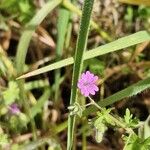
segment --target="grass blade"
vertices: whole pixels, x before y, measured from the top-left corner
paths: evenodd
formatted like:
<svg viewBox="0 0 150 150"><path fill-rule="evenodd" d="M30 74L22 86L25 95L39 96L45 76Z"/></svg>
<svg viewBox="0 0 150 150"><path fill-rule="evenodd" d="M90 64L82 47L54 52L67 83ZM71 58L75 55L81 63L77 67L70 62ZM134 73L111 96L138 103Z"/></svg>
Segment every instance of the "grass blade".
<svg viewBox="0 0 150 150"><path fill-rule="evenodd" d="M77 92L77 82L81 73L83 62L83 55L86 48L88 35L89 30L90 20L92 9L94 1L95 0L85 0L84 3L82 16L80 24L80 28L78 37L76 49L75 54L75 60L73 72L72 83L72 87L70 101L70 105L72 105L76 102ZM68 133L67 146L67 150L71 150L72 149L73 137L75 121L75 116L70 116L69 114L68 121Z"/></svg>
<svg viewBox="0 0 150 150"><path fill-rule="evenodd" d="M146 78L148 79L145 79L141 81L140 81L137 83L130 86L129 87L118 92L117 93L110 96L99 103L102 107L104 107L114 103L126 97L130 97L135 95L143 91L148 88L150 88L150 78Z"/></svg>
<svg viewBox="0 0 150 150"><path fill-rule="evenodd" d="M45 103L48 99L51 93L52 92L48 89L50 88L46 88L44 92L44 93L37 102L31 109L31 117L34 118L38 113L42 111L42 107L43 107Z"/></svg>
<svg viewBox="0 0 150 150"><path fill-rule="evenodd" d="M28 46L29 48L29 43L36 28L43 20L48 14L51 11L59 4L60 4L61 0L54 0L46 3L37 13L26 26L25 30L22 35L19 42L17 50L16 59L15 58L16 63L16 67L17 73L18 75L22 74L24 68L25 60L27 52ZM22 104L24 107L25 111L28 116L28 117L31 121L31 125L34 139L36 139L36 132L35 123L33 119L31 117L31 113L29 108L29 104L28 104L24 87L24 80L20 80L19 82L18 80L18 84L20 91L20 99L22 100Z"/></svg>
<svg viewBox="0 0 150 150"><path fill-rule="evenodd" d="M69 21L70 16L70 12L66 9L62 7L60 7L59 11L59 15L57 29L58 33L57 34L57 38L56 53L56 59L57 61L61 59L63 52L64 43L66 34ZM59 82L58 82L60 79L60 69L59 69L55 71L55 101L57 101L59 97Z"/></svg>
<svg viewBox="0 0 150 150"><path fill-rule="evenodd" d="M140 31L138 32L133 34L125 37L123 37L107 44L101 46L91 50L87 51L84 54L84 58L82 59L86 60L89 59L106 54L112 52L124 49L125 48L138 44L146 41L150 40L150 35L145 31ZM47 72L53 70L64 67L70 65L74 63L74 61L73 57L72 57L65 59L55 63L49 65L36 70L23 75L18 78L18 79L22 78L26 78L32 76Z"/></svg>
<svg viewBox="0 0 150 150"><path fill-rule="evenodd" d="M25 85L25 90L29 90L28 91L35 89L47 87L49 86L49 84L48 80L35 80L37 81L33 81L25 83L24 87Z"/></svg>
<svg viewBox="0 0 150 150"><path fill-rule="evenodd" d="M137 83L134 84L116 93L112 95L107 98L103 99L103 101L101 101L98 103L101 107L105 107L114 103L123 99L124 98L133 96L149 88L150 88L150 78L149 78L142 80ZM95 107L92 107L88 108L85 112L86 116L87 115L90 113L95 111Z"/></svg>
<svg viewBox="0 0 150 150"><path fill-rule="evenodd" d="M128 4L137 5L141 5L150 6L150 1L146 0L137 0L139 1L135 0L120 0L118 1L124 3Z"/></svg>
<svg viewBox="0 0 150 150"><path fill-rule="evenodd" d="M29 44L29 43L36 28L44 19L48 14L49 13L58 5L60 4L61 0L53 0L51 1L50 1L44 5L41 9L26 26L26 28L21 37L18 45L16 57L16 66L18 74L22 73L23 72L23 68L25 61L27 51Z"/></svg>

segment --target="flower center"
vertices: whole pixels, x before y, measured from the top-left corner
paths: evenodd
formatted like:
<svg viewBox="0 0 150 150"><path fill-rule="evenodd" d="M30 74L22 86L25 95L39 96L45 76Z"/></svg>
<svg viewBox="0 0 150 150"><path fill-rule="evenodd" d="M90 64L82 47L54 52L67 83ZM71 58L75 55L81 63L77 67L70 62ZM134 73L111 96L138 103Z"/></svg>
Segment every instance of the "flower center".
<svg viewBox="0 0 150 150"><path fill-rule="evenodd" d="M89 85L89 82L83 82L85 83L82 85L87 86Z"/></svg>

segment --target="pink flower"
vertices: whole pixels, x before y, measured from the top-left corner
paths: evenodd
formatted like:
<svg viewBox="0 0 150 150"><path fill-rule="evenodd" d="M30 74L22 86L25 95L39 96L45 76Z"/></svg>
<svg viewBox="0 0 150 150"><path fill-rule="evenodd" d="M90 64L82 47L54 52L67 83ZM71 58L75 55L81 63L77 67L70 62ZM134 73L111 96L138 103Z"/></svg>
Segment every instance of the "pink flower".
<svg viewBox="0 0 150 150"><path fill-rule="evenodd" d="M80 90L83 96L84 95L86 97L88 97L91 93L91 95L95 95L95 92L99 90L97 84L96 86L97 79L98 81L98 76L94 76L94 74L89 72L90 71L86 71L86 73L82 73L81 78L79 80L77 85Z"/></svg>
<svg viewBox="0 0 150 150"><path fill-rule="evenodd" d="M20 113L20 110L17 104L15 102L13 105L12 103L9 107L9 110L11 114L16 115Z"/></svg>

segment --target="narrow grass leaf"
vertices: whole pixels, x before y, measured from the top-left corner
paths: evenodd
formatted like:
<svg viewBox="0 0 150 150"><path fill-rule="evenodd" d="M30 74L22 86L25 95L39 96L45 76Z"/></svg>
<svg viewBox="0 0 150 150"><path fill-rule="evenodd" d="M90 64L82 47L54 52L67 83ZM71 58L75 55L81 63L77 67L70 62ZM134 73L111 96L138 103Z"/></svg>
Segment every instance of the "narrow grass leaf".
<svg viewBox="0 0 150 150"><path fill-rule="evenodd" d="M101 107L105 107L121 100L124 98L129 97L136 95L141 92L149 88L150 88L150 78L148 78L143 80L142 80L137 83L134 84L114 94L110 96L109 97L104 99L98 103ZM95 111L95 107L92 107L88 108L85 112L86 116L87 115L90 113Z"/></svg>
<svg viewBox="0 0 150 150"><path fill-rule="evenodd" d="M150 35L145 31L140 31L138 32L133 34L125 37L120 38L114 41L107 44L103 45L91 50L87 51L84 54L84 58L82 59L86 60L89 59L106 54L112 52L118 51L134 45L150 40ZM47 72L53 70L64 67L70 65L74 63L74 61L73 57L72 57L65 59L54 63L41 68L36 70L23 75L18 78L18 79L22 78L26 78L32 76Z"/></svg>
<svg viewBox="0 0 150 150"><path fill-rule="evenodd" d="M150 6L150 1L148 0L120 0L118 1L124 3L128 4L137 5L141 5Z"/></svg>
<svg viewBox="0 0 150 150"><path fill-rule="evenodd" d="M23 69L25 61L27 50L29 46L29 43L36 28L44 19L48 14L49 13L58 5L60 4L61 0L54 0L47 2L38 12L33 18L26 26L25 30L22 35L19 42L17 50L16 59L16 66L18 74L22 73L23 71Z"/></svg>
<svg viewBox="0 0 150 150"><path fill-rule="evenodd" d="M30 90L43 88L49 86L49 84L48 80L35 80L37 81L33 81L25 83L25 90Z"/></svg>
<svg viewBox="0 0 150 150"><path fill-rule="evenodd" d="M59 16L57 26L57 32L58 30L57 37L56 52L56 59L57 61L61 59L63 52L65 38L66 34L69 21L70 16L70 12L66 9L64 7L60 7L59 10ZM59 84L58 80L60 79L60 69L59 69L55 71L55 101L57 101L59 97Z"/></svg>
<svg viewBox="0 0 150 150"><path fill-rule="evenodd" d="M68 121L64 121L64 122L60 124L55 127L55 133L57 134L61 132L66 129L68 125Z"/></svg>
<svg viewBox="0 0 150 150"><path fill-rule="evenodd" d="M150 88L150 78L148 78L143 80L142 80L137 83L132 85L127 88L120 91L115 94L114 94L100 102L99 104L103 107L110 105L126 97L130 97L136 95L144 90L148 88Z"/></svg>
<svg viewBox="0 0 150 150"><path fill-rule="evenodd" d="M47 88L44 93L37 102L31 109L31 117L34 118L37 114L41 112L42 108L43 107L45 103L48 99L50 95L50 91L49 88Z"/></svg>
<svg viewBox="0 0 150 150"><path fill-rule="evenodd" d="M82 17L81 19L79 33L77 43L75 54L75 61L73 71L72 83L72 87L70 101L70 105L72 105L76 102L77 94L77 82L81 73L83 62L83 55L87 45L88 34L89 32L90 19L92 11L94 0L85 0L84 3ZM68 133L67 146L67 150L71 150L72 148L73 140L74 130L75 120L75 116L70 116L69 114L68 119Z"/></svg>
<svg viewBox="0 0 150 150"><path fill-rule="evenodd" d="M123 37L107 44L96 48L91 51L88 51L84 56L84 60L87 59L93 58L98 56L106 54L112 52L120 50L134 45L150 40L150 34L145 31L140 31L138 32L125 37Z"/></svg>
<svg viewBox="0 0 150 150"><path fill-rule="evenodd" d="M54 0L47 2L37 13L26 26L20 39L19 42L17 49L17 52L15 60L16 61L16 65L17 75L23 74L22 73L24 69L25 61L25 60L30 41L34 32L36 28L44 19L55 7L61 3L61 0ZM31 122L32 131L34 140L36 139L36 129L34 120L31 117L31 113L29 108L29 104L28 104L24 87L24 80L20 80L19 82L18 80L18 85L20 89L20 99L22 100L22 104L24 107L25 111L29 118Z"/></svg>

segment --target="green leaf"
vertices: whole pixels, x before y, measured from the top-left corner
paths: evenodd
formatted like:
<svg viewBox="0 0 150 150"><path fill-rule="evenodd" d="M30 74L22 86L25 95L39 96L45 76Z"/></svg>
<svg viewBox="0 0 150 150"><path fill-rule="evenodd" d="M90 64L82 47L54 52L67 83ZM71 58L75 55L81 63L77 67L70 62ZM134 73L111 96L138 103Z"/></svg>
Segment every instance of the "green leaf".
<svg viewBox="0 0 150 150"><path fill-rule="evenodd" d="M94 123L94 126L96 130L95 138L98 143L100 143L102 141L103 137L104 134L107 129L107 126L104 124L106 124L105 119L105 117L101 116L97 118Z"/></svg>
<svg viewBox="0 0 150 150"><path fill-rule="evenodd" d="M49 85L49 84L48 80L36 80L34 81L26 82L25 85L25 90L27 90L30 91L28 90L38 89L46 87L50 86Z"/></svg>
<svg viewBox="0 0 150 150"><path fill-rule="evenodd" d="M130 111L127 107L126 112L124 118L125 121L128 125L130 122L131 117L132 119L132 114L130 114Z"/></svg>
<svg viewBox="0 0 150 150"><path fill-rule="evenodd" d="M84 68L89 67L89 70L94 74L99 74L97 75L103 76L104 74L105 65L103 61L98 60L97 58L95 58L85 61L85 65L83 66L86 67Z"/></svg>
<svg viewBox="0 0 150 150"><path fill-rule="evenodd" d="M26 115L27 114L21 113L17 114L19 115L12 115L9 119L9 126L12 132L15 133L19 133L24 129L27 127L28 119Z"/></svg>
<svg viewBox="0 0 150 150"><path fill-rule="evenodd" d="M68 10L61 6L59 9L59 16L57 26L57 32L58 30L57 37L56 52L56 59L57 61L61 59L63 54L64 46L65 38L67 31L68 26L70 17L70 12ZM60 85L58 81L60 80L61 74L60 70L59 69L55 71L55 100L56 102L59 98L59 93L60 95L59 90L60 92L59 88L59 84Z"/></svg>
<svg viewBox="0 0 150 150"><path fill-rule="evenodd" d="M12 17L12 16L14 17L22 23L25 23L29 21L32 16L33 18L33 16L35 13L35 6L34 6L32 1L28 0L19 0L19 2L16 0L12 0L6 1L8 0L2 0L1 4L0 5L0 9L4 9L4 10L6 13L7 14Z"/></svg>
<svg viewBox="0 0 150 150"><path fill-rule="evenodd" d="M128 36L123 37L107 44L101 46L91 50L85 52L84 55L83 60L87 60L92 58L113 52L121 50L126 48L143 42L146 41L150 40L150 35L145 31L140 31L138 32ZM71 57L66 59L65 59L54 63L41 68L34 71L28 73L19 77L18 79L21 78L25 78L36 75L43 73L60 68L70 65L74 63L74 61L73 57Z"/></svg>
<svg viewBox="0 0 150 150"><path fill-rule="evenodd" d="M19 98L19 89L17 83L13 81L10 81L8 85L8 88L3 92L2 93L4 100L6 105L10 105L11 104L16 100Z"/></svg>
<svg viewBox="0 0 150 150"><path fill-rule="evenodd" d="M17 50L16 59L16 66L18 74L22 73L23 72L23 68L25 63L26 54L29 46L30 41L32 37L32 35L34 32L36 28L44 19L48 14L49 13L59 4L60 4L61 0L52 0L48 2L37 12L37 13L26 26L25 30L22 34L21 38L20 38Z"/></svg>
<svg viewBox="0 0 150 150"><path fill-rule="evenodd" d="M0 8L3 9L7 9L5 8L9 9L7 8L14 6L16 4L17 0L8 0L10 1L6 0L2 0L0 3Z"/></svg>
<svg viewBox="0 0 150 150"><path fill-rule="evenodd" d="M150 88L150 78L148 78L143 80L142 80L137 83L130 86L129 87L122 90L110 96L109 97L104 99L104 100L99 103L100 105L104 107L112 104L120 100L121 100L126 97L130 97L135 95L139 93L148 88Z"/></svg>
<svg viewBox="0 0 150 150"><path fill-rule="evenodd" d="M150 136L144 140L144 145L150 146Z"/></svg>
<svg viewBox="0 0 150 150"><path fill-rule="evenodd" d="M82 117L82 114L85 109L85 107L80 105L79 103L75 102L74 105L68 107L68 108L70 111L70 115L79 115L77 116Z"/></svg>
<svg viewBox="0 0 150 150"><path fill-rule="evenodd" d="M42 111L42 107L43 107L45 103L48 99L50 95L50 90L48 89L47 88L44 92L44 93L37 102L31 109L31 117L33 118L39 113Z"/></svg>
<svg viewBox="0 0 150 150"><path fill-rule="evenodd" d="M99 123L96 124L99 124L101 122L105 124L115 125L115 124L111 118L110 119L109 115L112 109L108 109L104 108L102 111L97 113L98 117L97 122L99 119Z"/></svg>
<svg viewBox="0 0 150 150"><path fill-rule="evenodd" d="M138 13L140 17L145 19L145 20L149 18L150 14L150 7L148 7L140 6L138 9Z"/></svg>
<svg viewBox="0 0 150 150"><path fill-rule="evenodd" d="M138 140L139 140L138 136L135 134L131 134L133 135L125 136L123 138L124 142L125 140L125 145L124 150L140 150L141 147Z"/></svg>
<svg viewBox="0 0 150 150"><path fill-rule="evenodd" d="M92 11L94 0L85 0L84 3L82 16L80 24L79 34L78 36L76 48L75 53L75 61L73 71L72 83L72 87L70 101L70 105L72 105L76 102L77 94L77 82L81 73L83 64L83 59L84 51L86 50L88 35L89 31L90 19ZM73 116L69 115L68 120L68 133L67 146L67 150L71 150L72 148L73 140L74 128L75 120L75 116Z"/></svg>
<svg viewBox="0 0 150 150"><path fill-rule="evenodd" d="M44 5L43 6L36 14L31 20L27 25L26 23L25 29L22 34L20 38L19 43L17 49L16 58L15 58L17 74L18 75L22 74L22 73L24 69L26 56L29 45L31 39L33 34L38 26L51 11L57 6L61 3L61 0L50 0ZM19 82L18 80L18 84L20 91L20 97L22 104L24 107L25 111L28 116L28 117L31 122L32 130L34 137L35 140L36 136L35 131L35 127L34 120L32 118L31 113L29 107L29 103L27 102L26 93L24 87L24 80L20 80Z"/></svg>
<svg viewBox="0 0 150 150"><path fill-rule="evenodd" d="M141 5L150 6L150 1L148 0L120 0L118 1L124 3L128 4L137 5Z"/></svg>
<svg viewBox="0 0 150 150"><path fill-rule="evenodd" d="M129 109L127 107L126 112L124 116L124 120L126 123L128 127L136 127L138 124L139 120L137 118L133 118L133 115L131 114Z"/></svg>
<svg viewBox="0 0 150 150"><path fill-rule="evenodd" d="M127 142L125 147L124 150L149 150L150 144L150 137L145 140L143 140L143 139L138 137L136 134L133 134L129 137L124 137L124 140Z"/></svg>
<svg viewBox="0 0 150 150"><path fill-rule="evenodd" d="M103 139L104 133L97 129L96 129L95 133L96 131L95 135L95 139L97 143L100 143Z"/></svg>
<svg viewBox="0 0 150 150"><path fill-rule="evenodd" d="M137 83L130 86L110 96L104 99L98 103L101 107L105 107L114 103L123 99L124 98L133 96L145 90L146 89L150 88L150 78L149 78L142 80L138 82ZM95 112L95 107L90 106L92 107L87 108L84 113L86 114L86 115L90 113Z"/></svg>
<svg viewBox="0 0 150 150"><path fill-rule="evenodd" d="M30 10L31 7L30 6L29 1L21 1L20 0L19 5L21 12L26 13Z"/></svg>
<svg viewBox="0 0 150 150"><path fill-rule="evenodd" d="M127 8L127 14L125 16L125 20L129 22L130 23L132 23L133 17L133 7L129 6Z"/></svg>

